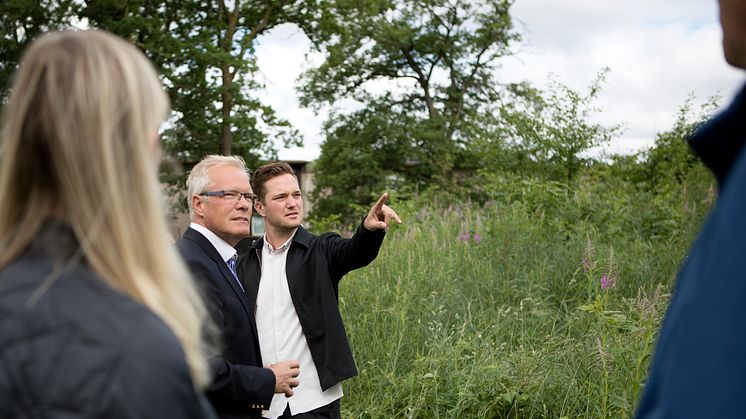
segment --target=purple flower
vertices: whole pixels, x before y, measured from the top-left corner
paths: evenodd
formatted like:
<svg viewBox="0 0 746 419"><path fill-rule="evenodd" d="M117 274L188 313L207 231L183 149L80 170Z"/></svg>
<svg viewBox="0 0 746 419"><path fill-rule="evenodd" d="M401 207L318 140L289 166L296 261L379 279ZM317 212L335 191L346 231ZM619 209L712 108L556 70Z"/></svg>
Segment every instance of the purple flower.
<svg viewBox="0 0 746 419"><path fill-rule="evenodd" d="M470 237L470 234L467 232L461 232L463 233L459 233L458 238L459 241L468 241Z"/></svg>
<svg viewBox="0 0 746 419"><path fill-rule="evenodd" d="M605 272L600 279L602 289L610 289L615 287L616 281L616 277L614 276L608 276Z"/></svg>
<svg viewBox="0 0 746 419"><path fill-rule="evenodd" d="M481 241L482 240L481 235L480 235L477 233L475 233L473 237L475 243L479 244Z"/></svg>

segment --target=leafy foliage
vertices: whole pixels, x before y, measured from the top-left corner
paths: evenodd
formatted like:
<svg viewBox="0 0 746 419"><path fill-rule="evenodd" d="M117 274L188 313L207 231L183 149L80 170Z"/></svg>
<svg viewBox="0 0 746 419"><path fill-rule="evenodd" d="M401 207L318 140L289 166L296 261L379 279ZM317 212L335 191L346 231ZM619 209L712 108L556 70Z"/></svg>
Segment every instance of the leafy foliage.
<svg viewBox="0 0 746 419"><path fill-rule="evenodd" d="M136 0L125 2L106 0L88 0L81 14L95 26L104 28L131 40L151 57L163 75L175 112L167 130L163 134L165 145L182 161L195 161L207 154L236 154L245 156L253 165L261 155L273 156L276 152L276 140L285 145L300 144L299 134L285 121L276 116L273 109L257 100L251 93L262 86L255 76L257 70L253 50L257 37L279 24L305 19L312 4L306 1L219 1L215 2L158 0Z"/></svg>
<svg viewBox="0 0 746 419"><path fill-rule="evenodd" d="M546 178L566 182L569 186L576 177L592 160L588 153L593 149L608 143L622 129L619 125L608 127L591 121L592 115L599 110L592 105L601 89L601 85L609 69L604 69L598 75L584 95L557 81L552 81L548 92L531 95L529 100L507 104L501 110L510 138L509 144L513 150L513 155L522 156L518 164L512 164L513 171L536 174L542 173ZM490 145L486 144L486 152L490 154ZM504 148L500 147L495 151L500 154Z"/></svg>
<svg viewBox="0 0 746 419"><path fill-rule="evenodd" d="M687 144L687 140L701 124L703 124L718 107L719 97L713 97L700 106L699 112L695 113L693 109L695 97L691 95L680 108L673 126L670 130L657 134L655 146L645 152L643 156L644 162L643 166L648 188L652 190L669 188L673 185L680 185L685 183L693 176L700 176L705 170L702 164Z"/></svg>
<svg viewBox="0 0 746 419"><path fill-rule="evenodd" d="M481 206L455 202L437 193L396 204L406 223L392 228L377 260L370 266L347 275L341 286L340 302L360 374L346 384L345 417L611 418L632 416L637 404L659 324L665 311L670 285L700 220L697 214L681 212L675 226L656 237L606 227L607 219L576 218L574 212L566 212L576 201L562 201L563 192L553 192L551 183L536 190L538 204L545 193L555 197L557 212L540 211L520 200L495 200ZM597 205L617 199L613 188L594 189ZM634 208L630 213L618 212L616 217L635 220ZM555 182L559 191L564 190L564 182ZM659 220L669 216L661 211Z"/></svg>
<svg viewBox="0 0 746 419"><path fill-rule="evenodd" d="M458 178L455 174L473 169L475 161L469 147L482 136L492 135L496 124L494 106L504 95L505 89L493 78L501 57L508 55L511 43L519 38L508 12L511 1L490 0L459 2L433 0L409 2L381 1L362 2L338 0L323 14L318 27L308 33L327 57L324 63L303 75L302 103L317 107L351 99L361 104L362 109L350 115L335 114L326 126L327 137L317 169L318 196L322 198L316 211L317 218L335 213L347 216L360 196L368 196L377 192L369 189L390 183L407 183L414 189L433 184L445 189L453 188ZM363 146L372 162L361 168L338 161L354 143ZM344 198L336 199L337 193L346 196L351 205L344 206ZM342 178L346 181L340 184L332 183ZM370 150L387 150L379 153Z"/></svg>

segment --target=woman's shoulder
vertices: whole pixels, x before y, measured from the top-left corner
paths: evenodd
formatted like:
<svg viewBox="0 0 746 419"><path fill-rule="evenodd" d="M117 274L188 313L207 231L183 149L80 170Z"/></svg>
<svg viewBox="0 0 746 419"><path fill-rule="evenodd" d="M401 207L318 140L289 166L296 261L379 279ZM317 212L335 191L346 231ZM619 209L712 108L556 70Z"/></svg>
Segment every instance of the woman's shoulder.
<svg viewBox="0 0 746 419"><path fill-rule="evenodd" d="M0 413L8 406L3 399L10 394L28 395L29 409L42 405L61 406L72 409L89 409L93 412L118 412L115 417L135 417L139 414L149 416L164 410L157 410L165 402L163 409L173 409L172 403L194 403L197 398L181 346L173 333L162 320L146 307L107 285L84 264L57 266L51 259L29 255L21 258L0 272L0 377ZM15 388L2 388L8 384Z"/></svg>
<svg viewBox="0 0 746 419"><path fill-rule="evenodd" d="M11 318L26 323L26 328L41 329L50 334L59 328L66 330L68 334L83 336L87 343L113 344L120 349L139 349L139 341L170 341L179 346L175 337L168 327L150 309L108 285L83 263L71 263L57 262L45 257L24 256L0 271L0 306L5 313L3 321Z"/></svg>

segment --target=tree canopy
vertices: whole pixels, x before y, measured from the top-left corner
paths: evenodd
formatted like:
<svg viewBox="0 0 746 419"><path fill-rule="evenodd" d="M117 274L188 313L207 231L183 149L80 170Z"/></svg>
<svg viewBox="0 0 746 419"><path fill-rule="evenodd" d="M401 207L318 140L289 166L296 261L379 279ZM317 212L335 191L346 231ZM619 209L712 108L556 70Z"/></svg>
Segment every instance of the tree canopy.
<svg viewBox="0 0 746 419"><path fill-rule="evenodd" d="M499 76L501 62L521 39L511 17L512 0L8 0L0 3L0 22L4 30L0 43L0 101L5 101L9 79L25 46L44 31L74 27L101 27L127 39L143 51L155 64L171 99L173 114L160 132L168 152L182 162L191 163L210 153L242 155L253 168L263 160L276 158L279 147L302 144L300 133L256 95L263 86L256 60L257 41L282 23L298 25L325 60L300 76L298 93L301 104L316 110L332 110L323 127L325 135L319 159L315 163L314 218L351 219L385 188L398 198L406 198L424 191L445 191L460 199L493 199L496 183L504 179L551 183L549 189L567 194L587 170L599 169L599 160L588 154L621 132L620 125L608 126L595 122L592 115L601 110L593 106L608 70L601 70L586 92L576 91L556 80L544 91L525 83L506 82ZM625 179L654 190L662 185L681 184L689 170L701 167L682 141L694 128L687 102L672 130L659 134L654 149L627 158L613 157L610 164ZM708 105L703 114L715 109Z"/></svg>
<svg viewBox="0 0 746 419"><path fill-rule="evenodd" d="M252 1L240 0L219 0L207 2L194 0L133 0L126 2L106 0L88 0L81 13L94 26L106 29L130 39L150 56L159 68L172 101L175 114L164 134L166 146L182 160L193 161L206 154L218 153L242 155L254 163L262 156L275 156L278 145L301 145L301 135L286 121L278 117L272 108L260 102L254 93L263 86L256 75L255 43L258 37L279 24L310 18L315 10L313 0Z"/></svg>
<svg viewBox="0 0 746 419"><path fill-rule="evenodd" d="M278 117L272 108L258 100L256 93L262 86L257 75L255 44L258 37L280 24L291 22L304 26L319 12L317 0L126 0L62 0L9 0L0 6L4 34L0 48L0 82L5 87L23 49L35 37L48 30L87 27L106 29L129 40L148 55L158 68L169 94L174 112L162 135L167 148L182 161L195 161L207 153L240 154L255 164L261 157L275 157L278 146L301 145L301 135L286 121Z"/></svg>
<svg viewBox="0 0 746 419"><path fill-rule="evenodd" d="M346 191L368 189L357 198L368 200L370 178L402 180L414 185L439 185L446 188L452 183L454 173L469 167L473 160L469 155L469 148L479 137L494 132L496 106L511 90L495 80L500 58L510 54L511 43L521 38L514 29L509 12L512 1L493 0L467 1L432 0L403 2L397 1L375 1L363 2L339 0L325 11L319 25L308 33L316 47L326 55L326 61L302 75L301 103L317 108L351 99L359 103L362 109L350 114L334 113L325 127L327 138L316 171L320 195L341 186ZM353 143L369 145L371 151L368 155L374 162L364 166L372 171L362 173L357 168L358 178L344 173L347 163L332 157L344 152L335 147L348 148ZM349 179L352 183L334 184L341 178Z"/></svg>

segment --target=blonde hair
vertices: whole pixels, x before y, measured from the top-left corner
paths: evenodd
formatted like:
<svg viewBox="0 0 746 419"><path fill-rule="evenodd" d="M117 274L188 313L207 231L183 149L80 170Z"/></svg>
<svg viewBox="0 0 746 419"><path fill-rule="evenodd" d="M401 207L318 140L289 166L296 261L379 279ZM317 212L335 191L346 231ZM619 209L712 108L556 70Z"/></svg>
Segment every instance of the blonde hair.
<svg viewBox="0 0 746 419"><path fill-rule="evenodd" d="M52 214L72 227L88 265L109 285L151 309L170 327L182 344L195 386L205 387L210 379L203 335L207 314L203 303L187 270L171 242L164 214L164 201L157 178L157 128L168 112L169 102L153 67L143 54L127 42L108 33L97 31L59 32L45 35L32 43L22 58L3 117L0 161L0 268L20 255L37 233L41 224Z"/></svg>
<svg viewBox="0 0 746 419"><path fill-rule="evenodd" d="M210 188L212 183L209 174L209 170L214 167L221 166L233 167L239 169L244 172L249 181L250 175L243 158L239 156L207 155L199 163L194 166L189 175L186 182L187 188L187 197L190 219L193 219L192 197L196 196ZM208 197L201 197L206 200Z"/></svg>

